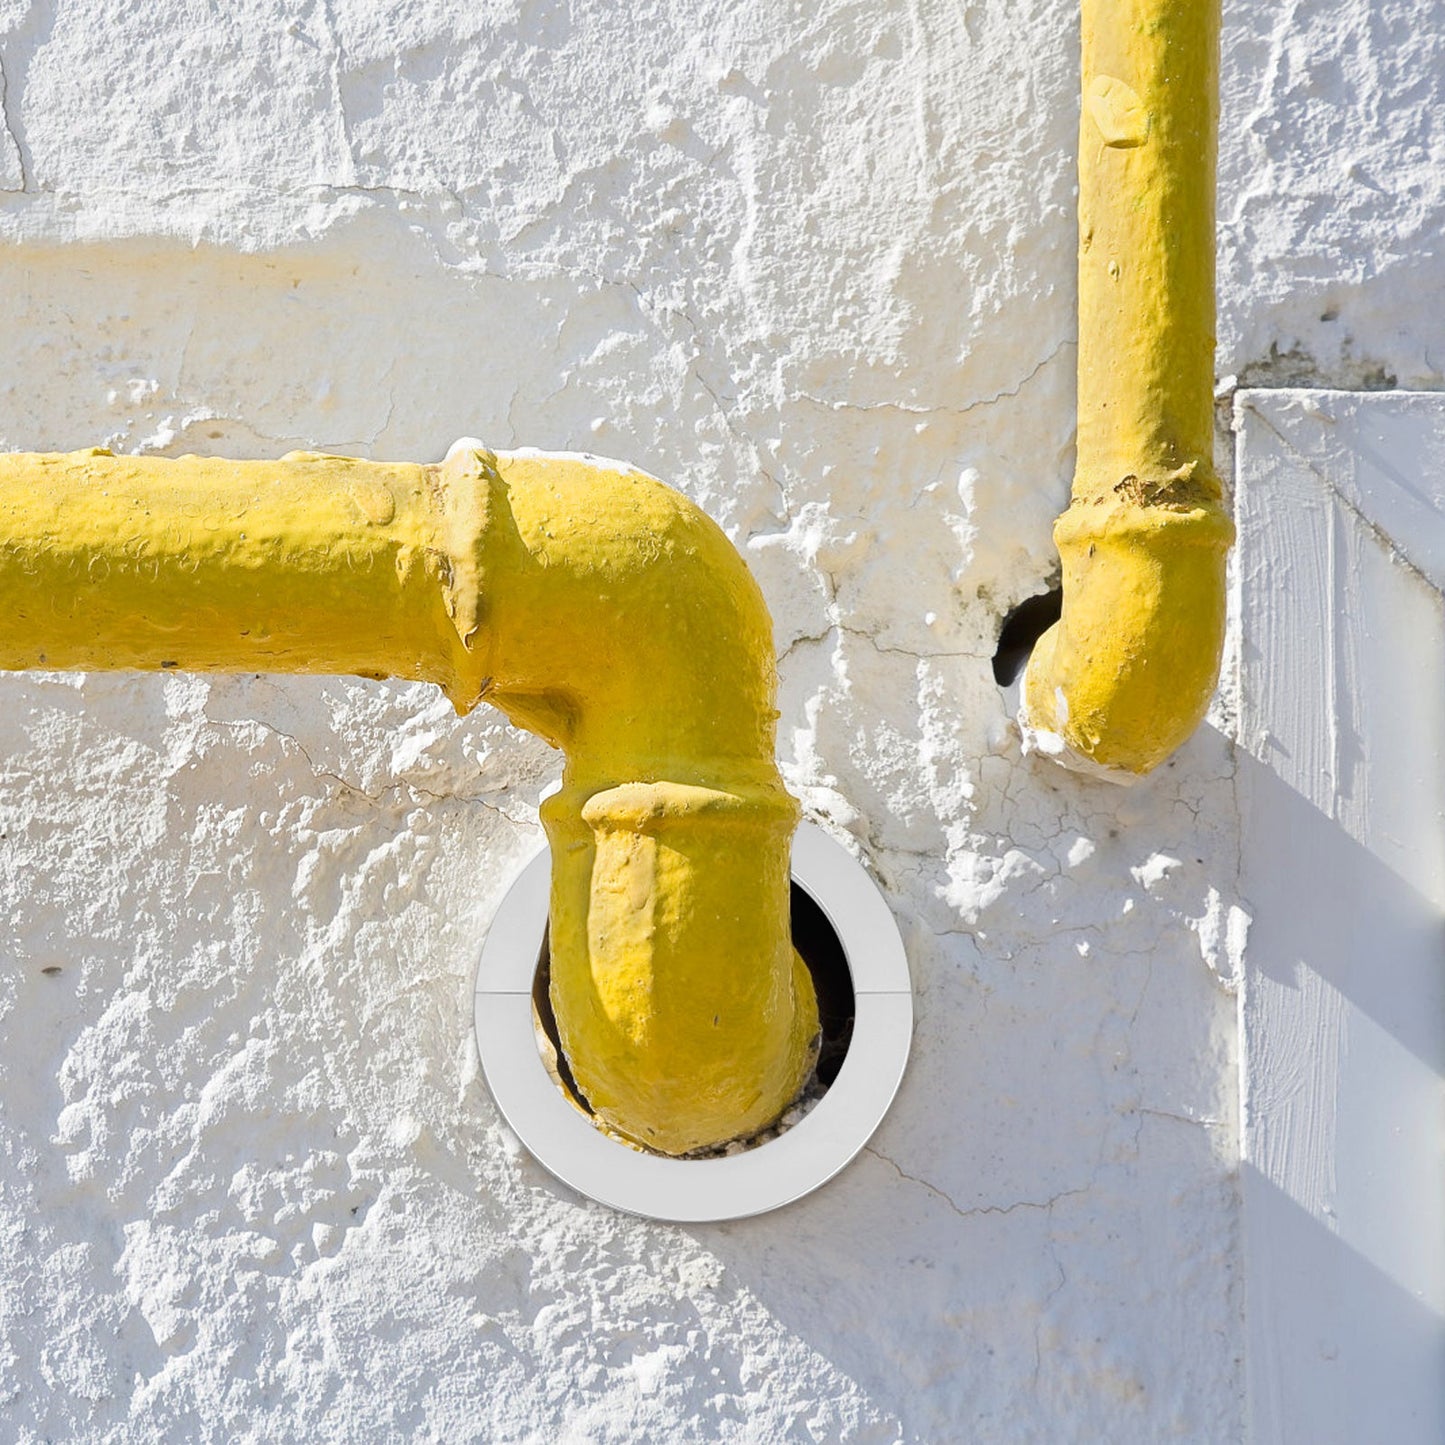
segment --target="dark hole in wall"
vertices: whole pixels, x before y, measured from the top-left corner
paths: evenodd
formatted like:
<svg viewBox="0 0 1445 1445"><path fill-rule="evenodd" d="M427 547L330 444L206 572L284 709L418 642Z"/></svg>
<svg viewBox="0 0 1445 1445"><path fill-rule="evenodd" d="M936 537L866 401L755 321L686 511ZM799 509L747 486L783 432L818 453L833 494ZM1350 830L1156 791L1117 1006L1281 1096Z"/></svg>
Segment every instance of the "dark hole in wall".
<svg viewBox="0 0 1445 1445"><path fill-rule="evenodd" d="M993 674L999 686L1008 687L1018 679L1037 641L1061 616L1063 595L1061 587L1030 597L1013 609L1004 620L993 661Z"/></svg>
<svg viewBox="0 0 1445 1445"><path fill-rule="evenodd" d="M851 1043L856 1005L854 990L843 944L823 910L795 880L790 891L790 922L793 944L809 970L817 997L821 1037L815 1073L816 1086L824 1091L835 1081ZM561 1047L555 1016L550 1001L550 953L548 932L544 929L532 994L535 1017L554 1054L557 1076L574 1101L590 1115L593 1111L579 1088Z"/></svg>
<svg viewBox="0 0 1445 1445"><path fill-rule="evenodd" d="M550 999L550 942L549 927L544 927L537 965L534 975L532 997L535 1019L549 1043L553 1054L557 1076L572 1100L589 1115L595 1112L577 1085L569 1063L561 1047L559 1032Z"/></svg>
<svg viewBox="0 0 1445 1445"><path fill-rule="evenodd" d="M850 971L841 941L823 910L795 880L791 886L791 927L793 943L809 970L817 997L821 1036L819 1055L815 1071L817 1082L825 1089L835 1081L852 1039L856 1004Z"/></svg>

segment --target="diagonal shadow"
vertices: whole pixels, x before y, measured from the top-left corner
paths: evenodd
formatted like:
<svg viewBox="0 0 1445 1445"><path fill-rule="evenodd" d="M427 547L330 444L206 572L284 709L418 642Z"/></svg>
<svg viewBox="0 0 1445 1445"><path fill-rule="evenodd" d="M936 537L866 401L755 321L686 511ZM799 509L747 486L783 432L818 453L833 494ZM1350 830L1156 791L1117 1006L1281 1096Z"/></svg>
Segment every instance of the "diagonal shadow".
<svg viewBox="0 0 1445 1445"><path fill-rule="evenodd" d="M1273 1445L1435 1445L1445 1437L1445 1329L1433 1310L1382 1272L1251 1165L1244 1164L1241 1177L1248 1249L1271 1257L1270 1271L1251 1275L1248 1300L1249 1384L1256 1439ZM1299 1299L1321 1297L1350 1299L1350 1311L1330 1309L1302 1327Z"/></svg>
<svg viewBox="0 0 1445 1445"><path fill-rule="evenodd" d="M1247 849L1267 867L1275 895L1300 899L1297 910L1255 909L1247 947L1251 966L1285 988L1298 986L1302 969L1311 971L1394 1038L1435 1074L1445 1074L1445 916L1437 905L1243 748L1237 750L1239 788L1249 805ZM1439 966L1422 977L1418 960L1434 956Z"/></svg>

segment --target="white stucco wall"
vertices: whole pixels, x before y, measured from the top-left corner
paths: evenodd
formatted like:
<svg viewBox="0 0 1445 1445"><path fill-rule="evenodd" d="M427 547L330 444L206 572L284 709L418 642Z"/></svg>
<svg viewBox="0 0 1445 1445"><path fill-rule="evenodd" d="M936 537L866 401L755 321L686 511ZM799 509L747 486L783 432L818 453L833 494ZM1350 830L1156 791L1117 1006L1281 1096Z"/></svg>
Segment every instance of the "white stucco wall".
<svg viewBox="0 0 1445 1445"><path fill-rule="evenodd" d="M0 0L0 447L273 455L301 445L385 458L438 459L454 436L623 456L686 490L726 526L766 588L781 654L782 765L808 812L871 864L903 927L917 992L917 1050L899 1102L868 1152L824 1193L767 1219L682 1230L611 1215L550 1181L501 1127L477 1071L468 1007L478 941L518 862L536 846L536 800L557 759L485 710L460 722L428 687L310 679L28 675L0 682L0 1434L19 1439L472 1439L501 1442L1234 1440L1243 1420L1232 985L1249 911L1239 896L1229 699L1169 768L1130 792L1056 773L1023 756L989 666L1002 614L1047 583L1071 465L1076 14L1068 0L995 5L874 0L539 0L198 4ZM1445 358L1445 255L1445 0L1240 0L1227 6L1220 219L1220 376L1438 387Z"/></svg>

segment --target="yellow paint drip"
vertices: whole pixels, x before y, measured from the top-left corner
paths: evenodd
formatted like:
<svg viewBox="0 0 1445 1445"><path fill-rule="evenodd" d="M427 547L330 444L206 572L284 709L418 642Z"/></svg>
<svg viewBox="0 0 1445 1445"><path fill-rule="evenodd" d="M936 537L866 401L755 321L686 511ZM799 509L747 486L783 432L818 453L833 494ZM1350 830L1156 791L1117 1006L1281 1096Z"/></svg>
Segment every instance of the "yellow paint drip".
<svg viewBox="0 0 1445 1445"><path fill-rule="evenodd" d="M1212 461L1214 213L1219 0L1083 0L1083 102L1080 133L1078 451L1071 506L1054 527L1063 566L1063 617L1035 648L1024 682L1024 721L1069 758L1127 774L1147 773L1184 741L1202 719L1217 680L1225 620L1225 554L1234 537Z"/></svg>
<svg viewBox="0 0 1445 1445"><path fill-rule="evenodd" d="M374 463L298 452L277 462L115 457L103 452L0 455L0 667L343 673L428 680L444 688L460 713L485 700L566 752L563 789L542 807L553 856L550 926L553 1004L563 1048L579 1086L605 1122L631 1139L676 1154L754 1132L778 1117L806 1079L819 1023L810 979L789 944L789 855L799 807L783 788L773 759L775 674L770 622L758 588L724 534L689 501L650 477L588 458L456 450L442 466Z"/></svg>

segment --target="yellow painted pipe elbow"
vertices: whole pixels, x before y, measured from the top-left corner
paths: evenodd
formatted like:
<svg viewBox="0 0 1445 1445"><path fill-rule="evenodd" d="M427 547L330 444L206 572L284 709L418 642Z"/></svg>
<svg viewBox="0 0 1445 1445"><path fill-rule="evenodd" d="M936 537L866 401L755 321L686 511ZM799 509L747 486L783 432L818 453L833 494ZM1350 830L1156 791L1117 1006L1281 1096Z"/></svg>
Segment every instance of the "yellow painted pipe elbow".
<svg viewBox="0 0 1445 1445"><path fill-rule="evenodd" d="M1225 557L1234 537L1212 461L1214 216L1219 0L1082 0L1083 100L1080 131L1078 449L1071 505L1054 526L1063 569L1063 616L1036 646L1025 675L1020 721L1029 744L1071 766L1127 780L1154 768L1188 737L1203 718L1217 680L1225 624Z"/></svg>
<svg viewBox="0 0 1445 1445"><path fill-rule="evenodd" d="M273 462L115 457L103 452L0 455L0 668L130 668L337 673L424 679L442 686L462 713L484 699L566 752L562 790L542 807L553 857L550 921L553 1009L572 1074L598 1115L621 1135L673 1154L744 1136L773 1121L794 1098L810 1070L819 1021L810 978L790 945L789 844L799 814L774 765L776 683L769 615L747 568L720 530L685 498L646 475L592 458L505 454L460 444L441 466L375 463L304 453Z"/></svg>
<svg viewBox="0 0 1445 1445"><path fill-rule="evenodd" d="M508 581L494 590L484 696L512 719L565 748L563 787L541 809L553 854L550 923L553 1007L564 1053L590 1106L618 1133L676 1155L750 1133L772 1122L797 1094L811 1067L819 1024L811 978L791 947L789 921L790 842L800 811L781 783L774 760L776 678L770 619L755 581L721 530L683 497L649 478L580 461L514 455L501 462L507 521L489 537L489 565Z"/></svg>

